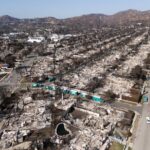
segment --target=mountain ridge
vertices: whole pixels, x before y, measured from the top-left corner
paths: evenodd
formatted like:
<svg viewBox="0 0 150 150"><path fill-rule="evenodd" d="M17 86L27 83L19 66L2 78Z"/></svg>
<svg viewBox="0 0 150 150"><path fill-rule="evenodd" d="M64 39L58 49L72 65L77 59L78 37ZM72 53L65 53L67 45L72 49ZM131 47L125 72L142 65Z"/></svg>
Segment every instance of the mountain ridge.
<svg viewBox="0 0 150 150"><path fill-rule="evenodd" d="M144 23L149 24L150 20L150 10L145 11L141 11L132 9L128 9L130 10L121 11L112 15L106 15L101 13L95 14L87 14L79 16L72 17L64 19L58 19L54 17L50 17L34 18L30 18L20 19L6 15L2 16L0 16L0 24L6 25L5 24L11 25L12 24L19 25L19 27L25 25L32 26L33 28L33 25L42 26L50 26L48 25L63 27L62 29L63 31L65 26L65 30L68 28L72 30L73 29L81 31L81 30L85 29L98 28L102 26L120 25L124 25L132 23L136 23L140 22Z"/></svg>

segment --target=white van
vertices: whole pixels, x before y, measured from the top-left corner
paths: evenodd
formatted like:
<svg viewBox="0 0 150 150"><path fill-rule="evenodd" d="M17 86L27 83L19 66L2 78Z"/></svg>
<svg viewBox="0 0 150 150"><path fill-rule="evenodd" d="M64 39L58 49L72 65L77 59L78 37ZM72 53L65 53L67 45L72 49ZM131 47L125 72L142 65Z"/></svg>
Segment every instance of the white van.
<svg viewBox="0 0 150 150"><path fill-rule="evenodd" d="M149 124L150 124L150 117L146 117L146 123Z"/></svg>

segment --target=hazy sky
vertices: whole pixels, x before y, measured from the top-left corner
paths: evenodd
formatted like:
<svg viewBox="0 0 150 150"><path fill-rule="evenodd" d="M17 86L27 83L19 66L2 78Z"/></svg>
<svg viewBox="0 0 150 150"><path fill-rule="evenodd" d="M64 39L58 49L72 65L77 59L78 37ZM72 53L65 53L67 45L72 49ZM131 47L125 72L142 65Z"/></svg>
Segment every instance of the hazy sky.
<svg viewBox="0 0 150 150"><path fill-rule="evenodd" d="M117 12L121 10L131 9L146 10L150 10L150 0L0 0L0 16L5 15L10 15L15 17L24 18L42 17L51 16L58 18L65 18L69 17L83 15L81 14L97 13L112 14Z"/></svg>

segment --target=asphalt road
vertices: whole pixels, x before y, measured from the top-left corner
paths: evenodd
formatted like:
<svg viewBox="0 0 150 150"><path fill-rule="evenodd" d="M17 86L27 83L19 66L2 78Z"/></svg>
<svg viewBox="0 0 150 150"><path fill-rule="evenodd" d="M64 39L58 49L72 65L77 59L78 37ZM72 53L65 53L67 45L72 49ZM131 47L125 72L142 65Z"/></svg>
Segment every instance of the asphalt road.
<svg viewBox="0 0 150 150"><path fill-rule="evenodd" d="M119 109L117 108L125 110L123 109L128 110L129 110L137 112L138 114L142 114L142 107L143 106L139 105L134 104L136 105L127 103L121 101L117 101L115 102L111 104L109 104L113 107Z"/></svg>
<svg viewBox="0 0 150 150"><path fill-rule="evenodd" d="M1 82L0 83L1 86L8 86L8 88L11 92L12 93L17 90L17 89L20 85L21 78L22 80L21 74L17 73L16 69L15 68L7 78L6 78ZM33 62L34 62L35 58L31 58L29 59L22 64L22 65L27 66L32 66Z"/></svg>
<svg viewBox="0 0 150 150"><path fill-rule="evenodd" d="M147 124L146 121L146 117L149 116L150 116L150 101L148 103L143 105L143 110L142 115L140 119L137 131L136 136L134 143L133 150L150 150L150 124ZM150 99L150 88L147 89L149 93L146 95L149 97L149 101Z"/></svg>
<svg viewBox="0 0 150 150"><path fill-rule="evenodd" d="M13 70L10 75L6 78L0 83L2 87L3 86L8 86L8 87L13 94L13 90L14 91L17 89L21 79L21 75L16 72L16 70Z"/></svg>

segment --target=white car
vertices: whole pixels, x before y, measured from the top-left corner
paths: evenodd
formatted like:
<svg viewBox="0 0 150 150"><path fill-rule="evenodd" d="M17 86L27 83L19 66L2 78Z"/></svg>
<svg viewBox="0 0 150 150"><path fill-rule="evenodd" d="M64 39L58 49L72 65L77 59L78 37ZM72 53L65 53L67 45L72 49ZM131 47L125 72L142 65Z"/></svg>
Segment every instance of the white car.
<svg viewBox="0 0 150 150"><path fill-rule="evenodd" d="M146 117L146 123L149 124L150 124L150 117Z"/></svg>

